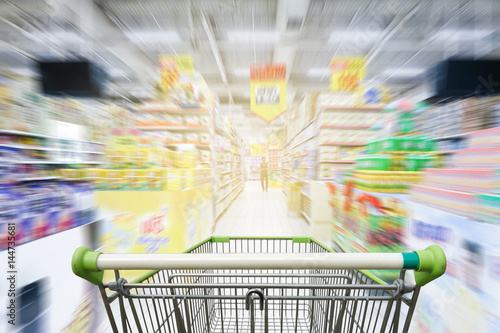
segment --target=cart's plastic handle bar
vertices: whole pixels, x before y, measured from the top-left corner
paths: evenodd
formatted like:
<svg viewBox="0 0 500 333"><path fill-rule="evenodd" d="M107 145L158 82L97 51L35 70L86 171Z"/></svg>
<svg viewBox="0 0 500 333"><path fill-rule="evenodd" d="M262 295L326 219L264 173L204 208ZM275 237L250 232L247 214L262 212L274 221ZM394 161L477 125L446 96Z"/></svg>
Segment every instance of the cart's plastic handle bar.
<svg viewBox="0 0 500 333"><path fill-rule="evenodd" d="M102 283L103 270L192 270L215 269L278 269L282 270L291 269L344 269L367 270L415 270L415 280L418 285L422 286L444 274L446 267L446 256L440 247L433 245L424 250L407 253L225 253L215 254L211 253L155 254L102 254L83 247L78 248L73 255L72 268L75 274L97 285Z"/></svg>

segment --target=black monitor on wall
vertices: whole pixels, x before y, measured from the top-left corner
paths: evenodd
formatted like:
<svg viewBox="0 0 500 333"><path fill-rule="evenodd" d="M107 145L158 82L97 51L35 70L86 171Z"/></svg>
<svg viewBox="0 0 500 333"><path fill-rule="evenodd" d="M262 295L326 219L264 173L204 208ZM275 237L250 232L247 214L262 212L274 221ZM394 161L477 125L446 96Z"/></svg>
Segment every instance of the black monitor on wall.
<svg viewBox="0 0 500 333"><path fill-rule="evenodd" d="M433 86L434 96L447 97L455 96L459 97L488 95L500 93L500 60L475 60L451 59L439 63L429 71L428 76L429 80Z"/></svg>
<svg viewBox="0 0 500 333"><path fill-rule="evenodd" d="M43 93L47 95L58 96L85 97L103 97L104 81L105 73L96 65L88 61L43 61L38 63L41 76L41 81Z"/></svg>

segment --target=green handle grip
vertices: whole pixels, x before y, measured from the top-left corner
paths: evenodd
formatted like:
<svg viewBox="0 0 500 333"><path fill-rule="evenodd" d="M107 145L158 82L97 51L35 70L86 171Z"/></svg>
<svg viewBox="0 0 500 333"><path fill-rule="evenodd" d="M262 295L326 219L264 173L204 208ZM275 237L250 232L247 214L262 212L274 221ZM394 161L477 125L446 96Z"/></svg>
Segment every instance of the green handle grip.
<svg viewBox="0 0 500 333"><path fill-rule="evenodd" d="M414 272L416 284L420 286L423 286L432 281L436 279L445 273L447 264L446 257L444 251L440 247L435 245L431 245L424 250L415 251L419 258L419 265L418 269Z"/></svg>
<svg viewBox="0 0 500 333"><path fill-rule="evenodd" d="M75 250L72 259L72 269L75 275L76 275L96 285L100 285L103 279L104 271L99 271L97 268L97 257L103 252L96 252L86 247L82 246Z"/></svg>

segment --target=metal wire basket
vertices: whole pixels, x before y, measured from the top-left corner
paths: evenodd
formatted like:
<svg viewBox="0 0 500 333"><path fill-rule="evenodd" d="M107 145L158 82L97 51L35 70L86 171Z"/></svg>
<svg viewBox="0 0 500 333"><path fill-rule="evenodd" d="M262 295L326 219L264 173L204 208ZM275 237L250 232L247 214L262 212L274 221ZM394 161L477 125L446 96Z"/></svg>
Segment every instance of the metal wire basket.
<svg viewBox="0 0 500 333"><path fill-rule="evenodd" d="M316 241L307 237L283 238L245 238L211 237L183 254L101 254L82 247L73 255L73 269L75 273L99 286L113 332L136 332L178 332L182 333L221 332L407 332L421 286L442 275L446 266L445 255L437 245L415 253L352 254L331 253L329 249ZM400 277L392 284L384 284L359 269L401 269ZM120 269L156 269L130 283L120 277ZM116 280L109 283L102 283L103 270L114 269ZM405 269L415 269L415 285L405 281Z"/></svg>

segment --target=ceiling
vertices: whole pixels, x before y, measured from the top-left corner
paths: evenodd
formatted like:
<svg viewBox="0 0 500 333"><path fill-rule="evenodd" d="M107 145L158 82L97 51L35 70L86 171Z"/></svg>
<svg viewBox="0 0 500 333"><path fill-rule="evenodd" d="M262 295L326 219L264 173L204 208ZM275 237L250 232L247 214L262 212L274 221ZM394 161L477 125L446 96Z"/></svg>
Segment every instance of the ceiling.
<svg viewBox="0 0 500 333"><path fill-rule="evenodd" d="M101 64L111 76L109 91L111 95L140 98L147 96L158 77L157 62L159 54L192 54L196 68L204 77L208 85L220 98L223 112L228 114L244 136L263 131L265 123L253 116L249 110L249 67L251 63L287 62L289 104L298 100L307 92L328 90L328 65L333 56L365 55L368 60L368 76L387 85L397 94L411 94L424 88L424 70L435 63L451 56L486 57L500 56L500 2L495 0L447 0L443 1L421 0L273 0L178 0L6 0L0 3L0 67L26 71L34 60L50 57L67 58L84 56ZM279 127L283 121L282 117L272 124Z"/></svg>

